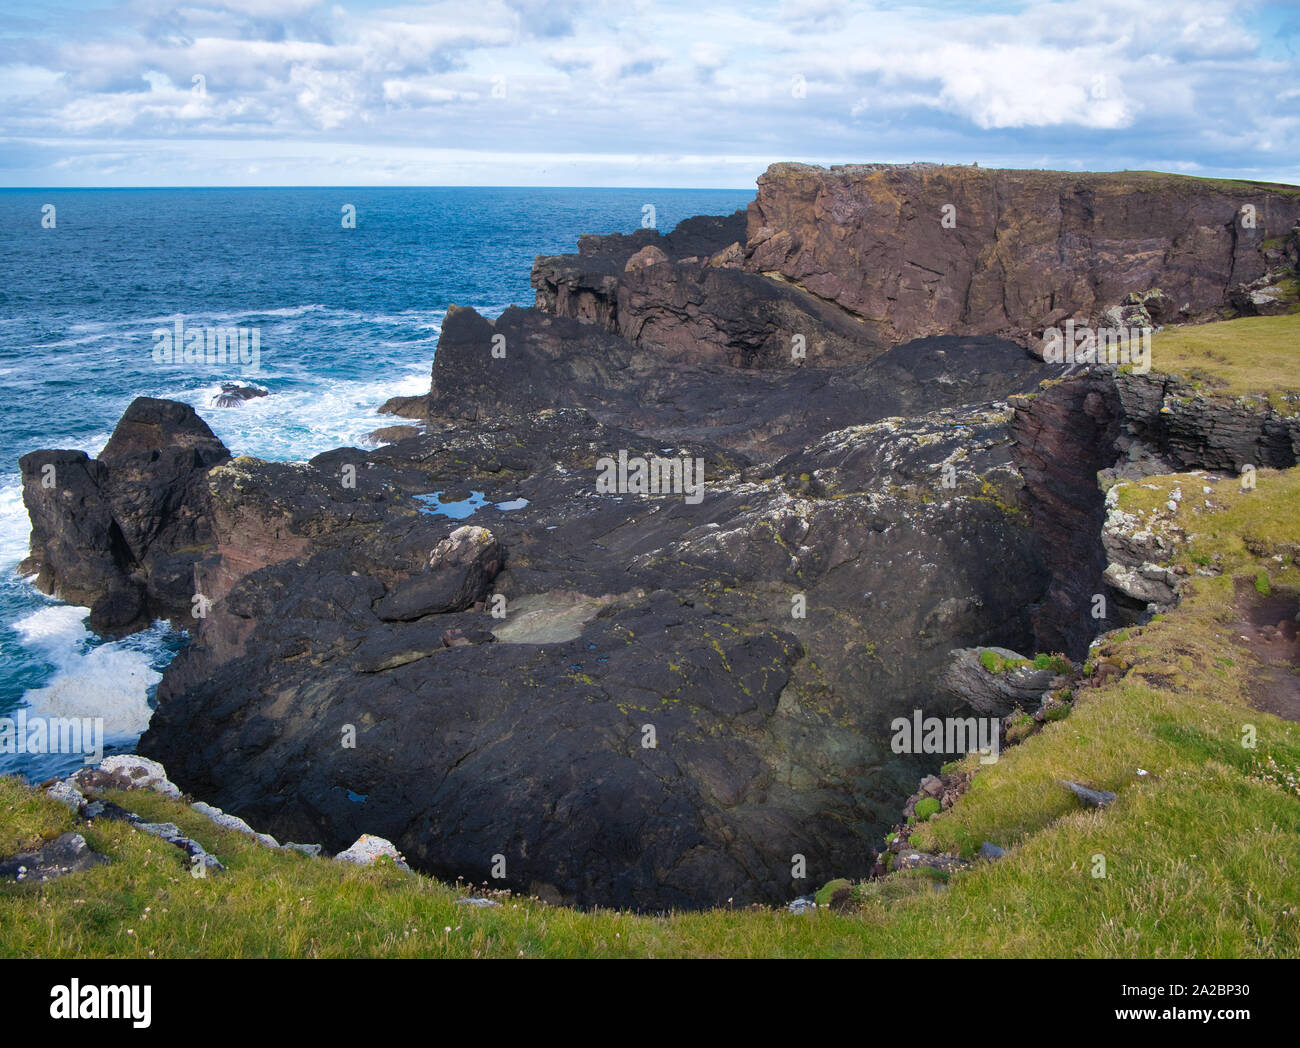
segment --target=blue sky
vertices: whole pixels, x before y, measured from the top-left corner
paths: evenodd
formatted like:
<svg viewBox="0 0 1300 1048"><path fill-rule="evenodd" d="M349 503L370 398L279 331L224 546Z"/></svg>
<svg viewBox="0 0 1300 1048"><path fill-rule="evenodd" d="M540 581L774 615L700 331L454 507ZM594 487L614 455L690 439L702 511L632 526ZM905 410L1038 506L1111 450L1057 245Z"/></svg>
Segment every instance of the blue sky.
<svg viewBox="0 0 1300 1048"><path fill-rule="evenodd" d="M407 4L367 0L52 0L44 6L0 0L0 186L235 185L539 185L749 187L767 165L780 159L828 163L929 160L990 166L1105 170L1139 168L1300 183L1300 4L1203 0L1031 0L991 3L818 0L502 0Z"/></svg>

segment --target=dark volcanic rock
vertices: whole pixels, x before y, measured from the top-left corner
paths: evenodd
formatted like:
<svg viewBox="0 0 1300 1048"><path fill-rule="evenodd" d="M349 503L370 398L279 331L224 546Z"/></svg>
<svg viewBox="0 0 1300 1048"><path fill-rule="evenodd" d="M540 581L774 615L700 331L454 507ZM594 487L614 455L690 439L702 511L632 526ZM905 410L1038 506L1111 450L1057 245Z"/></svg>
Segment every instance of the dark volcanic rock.
<svg viewBox="0 0 1300 1048"><path fill-rule="evenodd" d="M449 421L469 421L554 407L580 407L605 422L653 434L667 441L705 440L752 455L771 456L796 450L832 429L967 404L978 404L1035 388L1039 380L1059 371L1030 358L1019 346L997 339L939 337L899 346L866 363L836 369L814 368L757 371L720 364L666 363L656 352L638 347L590 325L532 310L509 308L494 323L471 310L452 307L445 320L432 370L431 393L422 405L434 430ZM504 358L491 353L496 338L503 339Z"/></svg>
<svg viewBox="0 0 1300 1048"><path fill-rule="evenodd" d="M223 383L221 387L222 392L213 398L213 406L223 408L240 407L248 400L269 396L269 391L258 387L241 385L234 383Z"/></svg>
<svg viewBox="0 0 1300 1048"><path fill-rule="evenodd" d="M914 763L889 752L889 723L899 712L932 705L933 682L952 643L1021 643L1029 631L1025 608L1041 594L1042 565L1032 532L987 492L1016 497L1003 409L958 410L908 422L897 419L830 432L789 462L767 467L699 442L670 450L705 460L706 498L598 496L596 460L624 448L635 455L663 452L667 445L566 409L488 419L368 453L342 448L300 468L236 460L212 471L218 548L244 548L224 532L277 533L280 549L234 580L200 625L195 642L168 668L141 752L163 761L178 784L280 837L319 839L338 850L366 831L391 839L416 867L450 877L488 878L496 855L506 856L507 884L570 901L647 908L786 899L805 887L790 880L791 854L805 854L811 877L867 874L873 858L863 841L888 821L891 801L915 776ZM467 487L485 492L489 504L464 524L427 512L415 495ZM439 613L419 583L444 539L438 567L483 572ZM471 527L487 528L503 553L494 579L492 542L452 538ZM952 490L943 487L941 464L961 450ZM338 480L347 464L356 467L354 489ZM504 597L504 618L493 617L494 596ZM351 724L356 748L340 744Z"/></svg>
<svg viewBox="0 0 1300 1048"><path fill-rule="evenodd" d="M140 397L129 406L97 460L72 451L37 451L21 458L25 503L32 521L31 553L22 570L36 572L38 588L68 601L92 605L96 628L120 628L152 615L187 617L194 594L194 566L212 537L205 481L207 470L229 458L229 452L187 404Z"/></svg>
<svg viewBox="0 0 1300 1048"><path fill-rule="evenodd" d="M385 622L410 621L429 615L464 610L483 598L501 566L502 550L490 531L481 527L466 526L457 529L438 543L430 557L427 570L399 581L375 607L378 617Z"/></svg>
<svg viewBox="0 0 1300 1048"><path fill-rule="evenodd" d="M1117 795L1110 791L1099 791L1081 785L1072 781L1062 780L1061 784L1074 793L1085 807L1102 808L1109 806L1117 799Z"/></svg>
<svg viewBox="0 0 1300 1048"><path fill-rule="evenodd" d="M1196 390L1188 381L1167 375L1122 373L1115 376L1114 385L1123 408L1128 433L1165 456L1175 470L1199 468L1237 472L1244 466L1288 468L1300 461L1300 417L1280 414L1272 405L1254 400L1236 400Z"/></svg>
<svg viewBox="0 0 1300 1048"><path fill-rule="evenodd" d="M367 440L376 444L394 443L419 436L421 432L420 428L416 426L410 426L396 425L398 426L381 427L367 434Z"/></svg>

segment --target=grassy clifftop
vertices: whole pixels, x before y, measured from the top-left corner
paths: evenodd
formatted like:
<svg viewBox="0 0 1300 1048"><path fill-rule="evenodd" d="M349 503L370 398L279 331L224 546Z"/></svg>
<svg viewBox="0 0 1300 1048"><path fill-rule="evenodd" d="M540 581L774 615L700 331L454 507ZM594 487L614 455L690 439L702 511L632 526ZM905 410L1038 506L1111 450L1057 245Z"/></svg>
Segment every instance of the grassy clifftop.
<svg viewBox="0 0 1300 1048"><path fill-rule="evenodd" d="M1203 388L1206 393L1233 397L1258 396L1271 402L1282 414L1296 414L1300 389L1300 311L1285 315L1250 317L1216 323L1170 328L1154 335L1152 345L1153 369L1178 375Z"/></svg>

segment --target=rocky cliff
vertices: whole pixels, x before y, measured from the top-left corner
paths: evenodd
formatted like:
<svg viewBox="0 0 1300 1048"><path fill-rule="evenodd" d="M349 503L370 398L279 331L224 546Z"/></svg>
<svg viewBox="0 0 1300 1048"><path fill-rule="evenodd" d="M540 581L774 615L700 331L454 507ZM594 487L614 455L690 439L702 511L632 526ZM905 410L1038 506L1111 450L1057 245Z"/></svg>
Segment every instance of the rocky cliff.
<svg viewBox="0 0 1300 1048"><path fill-rule="evenodd" d="M1124 178L919 168L812 169L781 164L764 177L742 244L738 217L690 220L673 233L583 239L578 255L537 261L538 305L489 320L466 308L448 311L427 395L387 405L425 422L429 432L371 452L342 447L293 466L230 457L188 408L145 399L133 404L101 458L38 451L22 460L41 585L99 608L117 607L125 587L145 606L175 614L204 598L193 641L167 670L142 751L163 761L181 786L277 835L343 848L364 832L382 834L425 871L481 882L505 864L504 884L567 902L647 908L786 900L821 877L866 875L876 839L930 757L890 752L894 717L961 710L939 685L954 650L983 646L1080 655L1097 628L1147 613L1144 565L1104 545L1101 473L1294 464L1300 439L1295 419L1262 402L1216 396L1180 379L1105 366L1050 367L1007 338L1067 312L1082 315L1157 283L1186 316L1223 309L1232 287L1269 276L1273 248L1233 238L1230 190L1144 180L1142 208L1118 192ZM702 497L601 487L602 464L619 457L678 461L703 471ZM1264 233L1292 226L1294 196L1265 186L1255 199ZM923 233L927 211L959 188L957 228ZM962 332L898 341L946 324Z"/></svg>
<svg viewBox="0 0 1300 1048"><path fill-rule="evenodd" d="M1300 190L1292 186L1199 179L1145 172L1082 173L994 170L933 164L844 166L826 169L779 163L762 176L748 218L744 269L782 279L881 327L891 343L934 333L996 334L1019 339L1072 317L1097 320L1132 293L1163 291L1153 319L1160 324L1218 316L1236 300L1250 301L1246 288L1267 277L1277 286L1293 276L1300 236Z"/></svg>
<svg viewBox="0 0 1300 1048"><path fill-rule="evenodd" d="M826 365L869 359L890 345L937 333L996 335L1025 343L1068 318L1101 325L1130 295L1142 297L1154 324L1181 323L1241 314L1284 312L1298 300L1295 271L1300 252L1300 188L1132 171L1111 174L1000 170L932 164L842 166L826 169L800 164L776 164L761 176L742 231L737 216L658 237L652 230L630 236L584 237L577 255L540 257L532 271L538 309L596 324L674 360L720 360L751 367ZM791 357L791 342L802 335L807 357Z"/></svg>

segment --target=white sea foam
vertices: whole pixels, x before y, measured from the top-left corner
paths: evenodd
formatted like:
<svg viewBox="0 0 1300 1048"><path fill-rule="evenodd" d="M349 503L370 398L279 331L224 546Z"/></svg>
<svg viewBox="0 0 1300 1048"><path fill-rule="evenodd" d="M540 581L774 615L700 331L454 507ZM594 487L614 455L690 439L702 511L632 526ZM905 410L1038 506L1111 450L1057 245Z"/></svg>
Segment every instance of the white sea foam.
<svg viewBox="0 0 1300 1048"><path fill-rule="evenodd" d="M264 309L254 309L218 312L178 313L144 317L129 316L79 322L68 325L68 330L75 332L111 332L143 327L169 326L178 320L189 321L200 316L215 320L234 320L255 316L280 317L297 317L310 313L330 310L332 308L321 304L307 304L298 306Z"/></svg>
<svg viewBox="0 0 1300 1048"><path fill-rule="evenodd" d="M360 446L368 433L381 426L397 424L392 416L378 414L377 409L388 397L417 395L429 391L429 365L422 363L384 369L384 376L367 380L323 379L314 388L273 392L268 396L244 401L239 407L219 408L212 406L213 399L220 391L220 381L198 389L165 391L161 396L190 403L233 453L280 461L302 461L339 446ZM259 375L262 384L274 387L275 381ZM244 381L234 374L221 381Z"/></svg>
<svg viewBox="0 0 1300 1048"><path fill-rule="evenodd" d="M156 623L148 629L121 640L98 644L84 624L89 612L86 608L64 605L44 607L13 624L26 646L54 667L46 686L28 690L22 698L30 716L53 717L103 718L105 739L134 738L144 731L150 719L149 693L162 678L154 665L165 659L166 643L171 631L165 623Z"/></svg>
<svg viewBox="0 0 1300 1048"><path fill-rule="evenodd" d="M0 571L8 571L27 556L30 520L22 500L21 483L17 475L13 474L0 481Z"/></svg>
<svg viewBox="0 0 1300 1048"><path fill-rule="evenodd" d="M42 350L80 346L93 344L111 340L117 337L116 333L107 330L101 332L89 334L79 337L53 341L41 341L38 347Z"/></svg>

